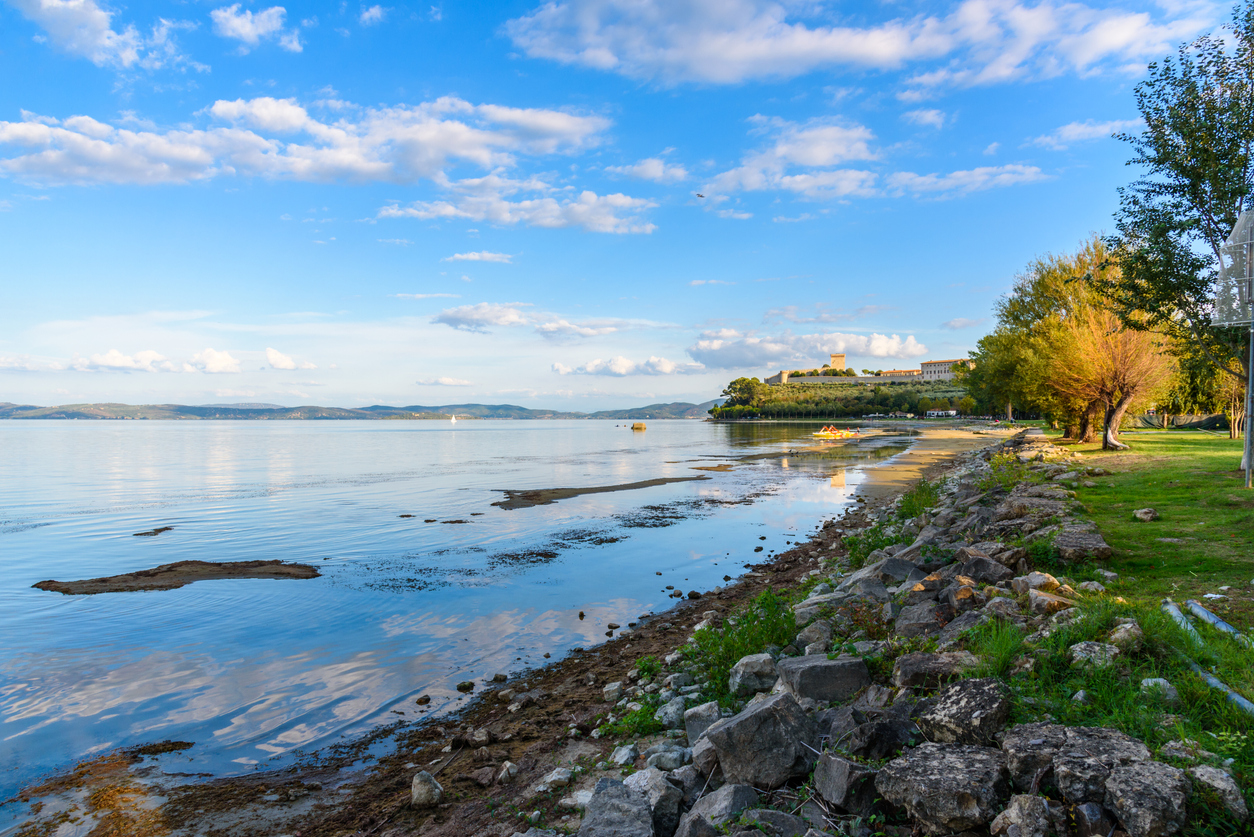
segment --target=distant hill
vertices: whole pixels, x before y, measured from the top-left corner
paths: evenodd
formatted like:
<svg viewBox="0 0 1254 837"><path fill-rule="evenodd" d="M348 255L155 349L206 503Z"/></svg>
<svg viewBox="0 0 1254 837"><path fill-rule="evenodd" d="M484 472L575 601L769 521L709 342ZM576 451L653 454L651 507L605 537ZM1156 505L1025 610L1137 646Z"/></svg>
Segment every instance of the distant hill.
<svg viewBox="0 0 1254 837"><path fill-rule="evenodd" d="M541 420L548 419L644 419L705 418L710 407L717 405L722 398L698 405L685 402L661 403L638 408L590 413L532 409L514 405L461 404L434 406L414 405L403 407L377 405L361 408L346 408L313 406L287 407L265 404L189 405L162 404L156 405L131 405L116 403L76 404L47 407L0 402L0 419L129 420L447 420L451 414L461 418Z"/></svg>

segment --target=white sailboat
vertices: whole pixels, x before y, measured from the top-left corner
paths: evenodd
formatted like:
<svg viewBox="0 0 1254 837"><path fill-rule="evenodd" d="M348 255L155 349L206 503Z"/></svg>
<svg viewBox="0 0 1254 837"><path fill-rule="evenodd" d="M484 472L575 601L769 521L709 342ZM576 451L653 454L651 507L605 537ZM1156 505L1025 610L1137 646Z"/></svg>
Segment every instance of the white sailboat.
<svg viewBox="0 0 1254 837"><path fill-rule="evenodd" d="M450 416L450 422L452 423L456 423L457 419L455 415L455 414Z"/></svg>

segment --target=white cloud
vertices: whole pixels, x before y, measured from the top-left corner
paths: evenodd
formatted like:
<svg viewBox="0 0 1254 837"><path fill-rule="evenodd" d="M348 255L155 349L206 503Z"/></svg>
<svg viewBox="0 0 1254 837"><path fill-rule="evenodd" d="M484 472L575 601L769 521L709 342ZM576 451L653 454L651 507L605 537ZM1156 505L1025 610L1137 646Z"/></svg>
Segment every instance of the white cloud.
<svg viewBox="0 0 1254 837"><path fill-rule="evenodd" d="M983 154L986 156L991 156L996 154L1000 146L999 142L992 142L984 149Z"/></svg>
<svg viewBox="0 0 1254 837"><path fill-rule="evenodd" d="M132 23L118 31L113 26L113 13L102 8L93 0L7 0L10 4L45 31L52 44L69 54L87 59L98 66L119 69L139 68L154 70L167 66L180 66L203 70L209 69L181 54L171 33L176 29L194 28L194 24L159 19L146 38Z"/></svg>
<svg viewBox="0 0 1254 837"><path fill-rule="evenodd" d="M574 152L596 145L609 122L600 116L580 116L559 111L479 105L448 97L416 105L340 109L333 122L316 119L298 100L260 97L249 100L219 100L200 114L220 123L206 128L179 127L168 131L123 129L83 115L61 120L24 112L22 122L0 122L0 146L20 150L15 156L0 157L0 171L39 184L94 183L154 184L195 182L230 175L313 182L346 181L409 184L426 178L445 185L444 169L463 163L489 171L516 164L518 155Z"/></svg>
<svg viewBox="0 0 1254 837"><path fill-rule="evenodd" d="M120 371L127 372L138 371L143 372L178 371L179 367L157 352L149 350L137 352L133 355L126 355L114 348L102 354L92 354L87 359L75 355L67 367L77 371Z"/></svg>
<svg viewBox="0 0 1254 837"><path fill-rule="evenodd" d="M717 280L693 280L688 284L694 287L706 285L733 285L737 283L731 281Z"/></svg>
<svg viewBox="0 0 1254 837"><path fill-rule="evenodd" d="M576 367L572 367L559 363L552 364L552 370L560 375L592 375L618 377L641 375L653 376L679 374L690 374L704 371L704 367L699 364L685 363L677 363L661 357L651 356L646 361L636 362L621 356L616 356L607 360L597 359Z"/></svg>
<svg viewBox="0 0 1254 837"><path fill-rule="evenodd" d="M898 172L889 176L888 185L895 189L916 194L963 194L993 188L1013 186L1037 182L1050 178L1037 167L1014 164L1001 166L983 167L941 175L937 174L920 175L908 172Z"/></svg>
<svg viewBox="0 0 1254 837"><path fill-rule="evenodd" d="M385 18L390 8L386 8L379 5L374 5L368 8L364 8L359 15L359 23L364 26L372 26L381 23Z"/></svg>
<svg viewBox="0 0 1254 837"><path fill-rule="evenodd" d="M1090 120L1083 122L1073 122L1058 128L1049 134L1036 137L1029 144L1040 146L1054 150L1064 150L1071 144L1109 137L1116 133L1140 130L1144 124L1139 118L1131 120L1113 120L1102 122Z"/></svg>
<svg viewBox="0 0 1254 837"><path fill-rule="evenodd" d="M408 246L413 243L410 239L394 238L392 239L376 239L380 243L391 244L399 246Z"/></svg>
<svg viewBox="0 0 1254 837"><path fill-rule="evenodd" d="M477 252L459 253L442 259L442 261L475 261L505 263L510 264L513 256L509 254L484 251Z"/></svg>
<svg viewBox="0 0 1254 837"><path fill-rule="evenodd" d="M701 190L716 199L710 205L717 205L717 198L738 191L780 190L791 191L812 199L825 199L872 194L876 176L873 172L849 169L831 169L831 167L852 161L877 160L878 154L869 146L875 137L869 128L856 124L838 124L825 120L814 120L801 124L755 116L757 129L774 132L774 141L769 147L744 157L740 166L718 175ZM799 167L807 170L797 173L788 173Z"/></svg>
<svg viewBox="0 0 1254 837"><path fill-rule="evenodd" d="M530 303L480 303L447 309L431 319L432 323L444 324L459 330L483 332L490 326L520 326L529 324L530 320L523 308L530 307Z"/></svg>
<svg viewBox="0 0 1254 837"><path fill-rule="evenodd" d="M218 374L237 373L241 372L240 362L225 351L216 351L210 347L192 356L190 363L185 365L186 371L199 371L210 374Z"/></svg>
<svg viewBox="0 0 1254 837"><path fill-rule="evenodd" d="M779 320L800 324L831 323L844 322L869 316L888 310L890 306L880 305L863 305L852 311L841 309L832 311L829 304L820 302L812 304L809 311L802 313L801 306L789 305L767 310L762 318L764 322Z"/></svg>
<svg viewBox="0 0 1254 837"><path fill-rule="evenodd" d="M949 320L941 324L942 328L950 330L961 330L977 326L985 322L987 318L960 318L962 317Z"/></svg>
<svg viewBox="0 0 1254 837"><path fill-rule="evenodd" d="M267 360L272 368L280 370L289 370L300 369L307 370L318 368L314 364L307 362L298 363L292 358L272 348L265 349Z"/></svg>
<svg viewBox="0 0 1254 837"><path fill-rule="evenodd" d="M506 34L529 56L666 82L737 83L751 79L789 78L822 69L853 68L893 69L940 61L939 69L919 73L914 80L918 86L991 84L1021 78L1126 67L1169 52L1174 44L1213 23L1206 6L1198 4L1160 4L1160 12L1101 9L1065 0L1043 0L1031 6L1017 0L961 0L934 14L871 20L852 26L848 10L828 11L818 4L757 0L552 0L505 25ZM898 5L881 4L870 9L895 10Z"/></svg>
<svg viewBox="0 0 1254 837"><path fill-rule="evenodd" d="M415 203L409 206L392 205L380 208L378 218L459 219L510 226L518 224L548 228L581 227L590 231L621 234L654 232L656 226L639 218L639 211L656 206L653 202L618 193L602 195L586 190L573 197L553 197L546 194L555 190L549 184L535 178L524 181L513 180L494 173L484 177L448 182L447 186L454 194L450 199ZM507 199L522 191L544 196L515 200Z"/></svg>
<svg viewBox="0 0 1254 837"><path fill-rule="evenodd" d="M687 349L688 355L709 368L732 369L781 365L810 362L832 353L845 353L867 357L908 359L925 355L928 350L911 335L903 339L899 335L834 333L803 335L786 334L761 337L728 329L704 332L696 343Z"/></svg>
<svg viewBox="0 0 1254 837"><path fill-rule="evenodd" d="M472 382L467 380L442 376L434 378L420 380L415 382L419 386L443 386L460 387L473 386Z"/></svg>
<svg viewBox="0 0 1254 837"><path fill-rule="evenodd" d="M936 128L939 129L943 127L946 120L946 115L943 111L936 109L918 109L903 113L902 118L911 123L916 125Z"/></svg>
<svg viewBox="0 0 1254 837"><path fill-rule="evenodd" d="M417 300L439 298L460 298L461 294L443 293L421 293L409 294L400 293L392 295L397 298L412 299Z"/></svg>
<svg viewBox="0 0 1254 837"><path fill-rule="evenodd" d="M684 181L689 175L688 170L681 165L669 165L663 160L659 158L648 158L629 166L611 166L606 168L607 171L632 177L662 183L674 183Z"/></svg>
<svg viewBox="0 0 1254 837"><path fill-rule="evenodd" d="M618 330L619 326L610 324L577 324L561 318L537 323L536 328L537 332L547 337L593 337L612 333Z"/></svg>
<svg viewBox="0 0 1254 837"><path fill-rule="evenodd" d="M283 49L293 52L302 52L302 47L296 30L284 31L285 7L276 6L254 13L248 10L240 11L242 5L237 3L230 6L211 10L210 15L214 23L214 31L220 36L239 41L244 52L268 40L276 41Z"/></svg>

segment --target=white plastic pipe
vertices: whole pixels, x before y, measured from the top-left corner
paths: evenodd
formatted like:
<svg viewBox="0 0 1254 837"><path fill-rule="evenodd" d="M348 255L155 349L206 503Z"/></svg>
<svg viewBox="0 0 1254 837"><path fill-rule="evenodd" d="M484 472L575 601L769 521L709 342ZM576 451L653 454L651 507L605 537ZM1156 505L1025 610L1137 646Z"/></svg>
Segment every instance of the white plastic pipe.
<svg viewBox="0 0 1254 837"><path fill-rule="evenodd" d="M1185 604L1194 615L1218 629L1232 635L1242 644L1249 648L1254 648L1254 641L1230 624L1207 609L1196 600L1186 600Z"/></svg>
<svg viewBox="0 0 1254 837"><path fill-rule="evenodd" d="M1195 642L1199 645L1203 645L1201 637L1176 604L1176 603L1169 598L1163 600L1161 609L1169 615L1191 638Z"/></svg>

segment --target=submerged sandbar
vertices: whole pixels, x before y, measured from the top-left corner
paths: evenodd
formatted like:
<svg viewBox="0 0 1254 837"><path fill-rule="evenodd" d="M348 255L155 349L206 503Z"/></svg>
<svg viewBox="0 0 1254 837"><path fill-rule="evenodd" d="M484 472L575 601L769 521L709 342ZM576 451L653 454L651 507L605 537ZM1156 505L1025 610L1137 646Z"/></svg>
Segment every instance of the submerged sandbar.
<svg viewBox="0 0 1254 837"><path fill-rule="evenodd" d="M560 488L517 490L496 489L505 494L505 498L490 505L507 510L511 510L549 504L562 500L584 495L640 489L673 483L711 479L705 476L686 476L680 477L658 478L630 483L606 486L597 486L578 488Z"/></svg>
<svg viewBox="0 0 1254 837"><path fill-rule="evenodd" d="M287 563L277 560L263 560L228 562L213 562L189 560L159 566L151 569L101 578L73 581L44 580L31 586L38 589L70 595L88 595L101 593L176 589L196 581L227 579L306 579L318 577L320 573L314 566L296 563Z"/></svg>

